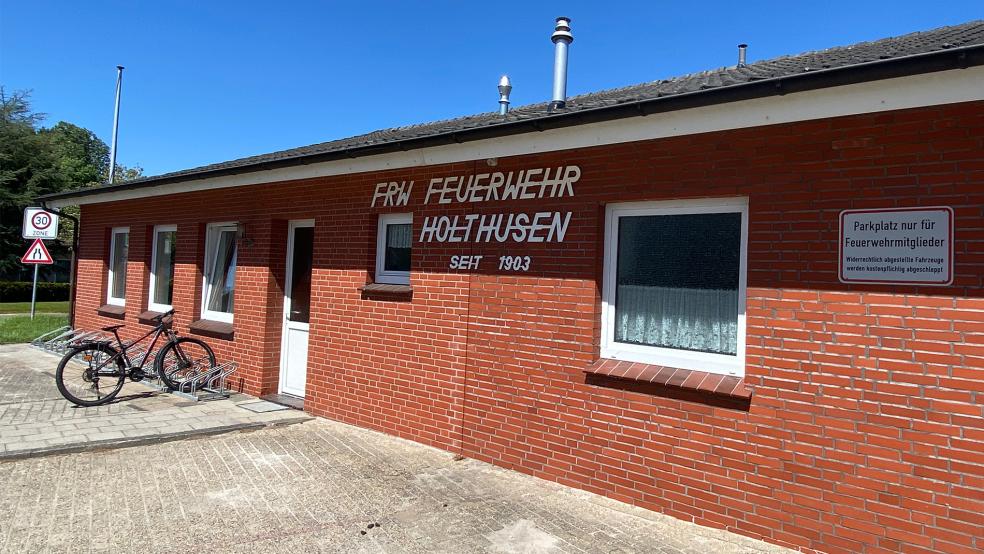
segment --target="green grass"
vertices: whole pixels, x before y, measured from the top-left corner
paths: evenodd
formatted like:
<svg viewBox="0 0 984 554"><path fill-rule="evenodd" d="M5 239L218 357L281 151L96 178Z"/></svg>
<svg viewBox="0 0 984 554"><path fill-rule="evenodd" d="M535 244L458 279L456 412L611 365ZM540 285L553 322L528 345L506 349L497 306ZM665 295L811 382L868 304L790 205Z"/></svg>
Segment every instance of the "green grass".
<svg viewBox="0 0 984 554"><path fill-rule="evenodd" d="M36 313L68 313L69 305L69 301L57 301L53 302L36 302ZM5 303L0 303L0 314L11 314L30 313L30 302L9 302Z"/></svg>
<svg viewBox="0 0 984 554"><path fill-rule="evenodd" d="M67 316L59 315L37 315L32 322L29 315L0 316L0 344L22 343L29 342L42 334L67 324Z"/></svg>

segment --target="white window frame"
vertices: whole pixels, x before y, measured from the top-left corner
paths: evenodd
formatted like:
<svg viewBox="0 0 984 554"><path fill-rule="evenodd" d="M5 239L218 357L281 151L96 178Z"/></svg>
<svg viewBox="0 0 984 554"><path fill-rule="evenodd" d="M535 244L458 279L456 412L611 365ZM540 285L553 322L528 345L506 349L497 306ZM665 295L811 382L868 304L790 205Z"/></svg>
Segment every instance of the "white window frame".
<svg viewBox="0 0 984 554"><path fill-rule="evenodd" d="M157 277L155 270L157 263L158 249L157 245L158 243L157 239L158 233L172 232L177 233L177 225L171 224L169 225L158 225L154 227L152 235L152 255L149 276L148 305L148 310L164 313L172 309L172 305L168 304L161 304L154 302L154 293L157 281ZM174 260L172 259L172 272L176 269L174 266Z"/></svg>
<svg viewBox="0 0 984 554"><path fill-rule="evenodd" d="M124 296L118 298L113 296L114 273L115 259L115 247L118 234L126 234L128 241L129 227L116 227L111 230L111 237L109 253L108 278L107 287L107 304L125 307L126 284L124 281ZM127 258L129 257L129 253L127 253Z"/></svg>
<svg viewBox="0 0 984 554"><path fill-rule="evenodd" d="M203 274L203 282L201 300L201 319L229 323L233 323L233 319L235 308L234 304L232 313L220 312L209 310L207 306L209 297L210 287L208 278L210 269L210 256L209 248L211 239L214 233L218 233L224 230L232 230L236 232L237 240L236 249L237 247L237 267L238 265L238 222L217 222L206 225ZM218 245L217 239L214 245Z"/></svg>
<svg viewBox="0 0 984 554"><path fill-rule="evenodd" d="M387 225L398 224L412 224L412 213L402 213L398 214L380 214L377 229L376 261L375 282L385 284L410 285L410 271L385 271L385 256L387 229ZM411 237L411 250L413 241Z"/></svg>
<svg viewBox="0 0 984 554"><path fill-rule="evenodd" d="M744 376L746 353L746 293L748 222L748 198L737 198L644 202L611 204L606 207L605 237L602 303L602 324L601 357L727 375ZM741 213L737 338L736 355L709 353L670 348L621 343L614 340L615 322L615 301L618 245L618 222L621 217L635 216L708 214L711 213Z"/></svg>

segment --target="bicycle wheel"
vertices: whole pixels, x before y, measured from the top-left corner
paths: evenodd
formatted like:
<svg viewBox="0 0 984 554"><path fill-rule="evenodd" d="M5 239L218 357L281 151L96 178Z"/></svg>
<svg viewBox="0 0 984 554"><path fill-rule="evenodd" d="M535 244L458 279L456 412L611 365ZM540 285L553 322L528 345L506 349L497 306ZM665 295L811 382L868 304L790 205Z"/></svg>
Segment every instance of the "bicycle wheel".
<svg viewBox="0 0 984 554"><path fill-rule="evenodd" d="M113 347L104 343L94 343L77 347L71 350L63 357L56 370L56 384L59 391L68 401L81 406L97 406L110 401L119 393L125 381L126 367L124 360Z"/></svg>
<svg viewBox="0 0 984 554"><path fill-rule="evenodd" d="M215 367L215 355L211 348L204 342L198 339L183 337L169 343L161 349L155 360L156 368L162 382L171 390L176 390L189 383L194 379L207 375L209 369Z"/></svg>

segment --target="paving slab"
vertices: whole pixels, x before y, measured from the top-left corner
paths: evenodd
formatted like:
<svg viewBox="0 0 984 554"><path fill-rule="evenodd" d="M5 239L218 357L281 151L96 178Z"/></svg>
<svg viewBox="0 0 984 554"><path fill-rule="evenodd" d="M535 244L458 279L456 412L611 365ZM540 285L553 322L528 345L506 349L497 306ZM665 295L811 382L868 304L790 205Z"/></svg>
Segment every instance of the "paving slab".
<svg viewBox="0 0 984 554"><path fill-rule="evenodd" d="M240 403L240 407L247 409L251 411L261 413L289 409L289 407L284 405L262 400L255 402Z"/></svg>
<svg viewBox="0 0 984 554"><path fill-rule="evenodd" d="M40 455L77 450L139 444L144 442L172 440L195 434L211 434L309 420L310 416L296 410L287 410L259 413L238 407L242 404L256 403L258 399L247 395L235 394L228 399L196 402L156 391L141 383L127 382L117 397L110 404L94 407L79 407L68 402L59 393L54 382L54 373L61 357L20 343L16 345L0 345L0 459Z"/></svg>
<svg viewBox="0 0 984 554"><path fill-rule="evenodd" d="M380 433L317 418L300 424L126 448L0 461L0 552L155 552L494 553L558 554L564 553L745 554L789 553L783 548L719 530L711 529L473 460L457 460L447 452Z"/></svg>

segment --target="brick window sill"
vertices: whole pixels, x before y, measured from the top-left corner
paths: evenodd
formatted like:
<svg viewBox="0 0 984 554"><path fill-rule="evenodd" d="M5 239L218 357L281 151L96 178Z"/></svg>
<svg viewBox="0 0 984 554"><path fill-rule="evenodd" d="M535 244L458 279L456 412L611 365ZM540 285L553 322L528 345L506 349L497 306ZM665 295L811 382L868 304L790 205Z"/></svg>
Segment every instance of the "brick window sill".
<svg viewBox="0 0 984 554"><path fill-rule="evenodd" d="M125 318L125 307L111 304L107 304L99 307L96 309L98 315L122 320Z"/></svg>
<svg viewBox="0 0 984 554"><path fill-rule="evenodd" d="M159 323L152 318L162 315L161 312L151 310L147 310L137 315L137 319L140 324L154 326L155 326Z"/></svg>
<svg viewBox="0 0 984 554"><path fill-rule="evenodd" d="M225 340L232 340L234 337L234 328L232 324L228 323L202 319L192 322L189 326L189 331L194 334Z"/></svg>
<svg viewBox="0 0 984 554"><path fill-rule="evenodd" d="M588 384L661 396L725 407L748 409L752 395L752 390L746 386L742 378L720 374L610 359L601 359L584 370Z"/></svg>
<svg viewBox="0 0 984 554"><path fill-rule="evenodd" d="M375 299L401 301L405 301L412 300L413 292L413 288L408 285L387 284L377 283L372 283L358 288L362 295L363 299Z"/></svg>

